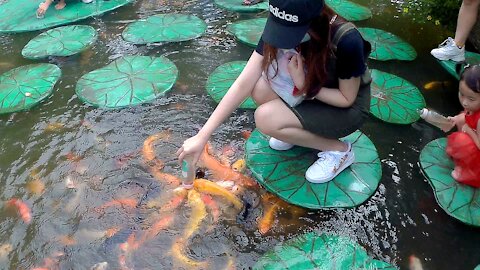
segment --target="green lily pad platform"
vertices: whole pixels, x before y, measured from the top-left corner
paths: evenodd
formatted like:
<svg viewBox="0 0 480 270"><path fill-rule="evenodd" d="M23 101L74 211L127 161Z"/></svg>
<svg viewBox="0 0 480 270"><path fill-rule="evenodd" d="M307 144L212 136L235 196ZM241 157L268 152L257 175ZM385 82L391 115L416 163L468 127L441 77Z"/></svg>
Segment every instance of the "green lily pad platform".
<svg viewBox="0 0 480 270"><path fill-rule="evenodd" d="M171 13L169 14L160 14L151 16L144 20L139 20L128 25L124 30L122 34L124 40L136 44L143 44L159 42L176 42L194 39L202 35L205 31L207 27L206 23L201 19L192 15Z"/></svg>
<svg viewBox="0 0 480 270"><path fill-rule="evenodd" d="M206 84L206 90L209 95L218 103L224 96L227 92L230 87L243 70L247 62L245 61L233 61L222 65L216 68L209 77ZM253 99L250 97L240 104L239 108L250 109L255 109L257 106Z"/></svg>
<svg viewBox="0 0 480 270"><path fill-rule="evenodd" d="M454 168L454 164L445 151L447 140L445 137L429 142L420 153L420 165L425 175L433 189L437 202L444 211L451 216L467 224L480 227L480 189L459 183L450 176Z"/></svg>
<svg viewBox="0 0 480 270"><path fill-rule="evenodd" d="M95 70L82 76L78 82L76 88L76 92L79 98L86 103L94 106L106 108L115 108L131 106L151 101L164 94L171 89L177 78L178 74L178 70L174 63L164 57L136 56L127 56L118 59L103 68Z"/></svg>
<svg viewBox="0 0 480 270"><path fill-rule="evenodd" d="M260 39L264 29L266 22L266 18L258 18L254 19L251 19L239 21L231 24L227 26L227 31L233 34L239 41L252 47L256 47Z"/></svg>
<svg viewBox="0 0 480 270"><path fill-rule="evenodd" d="M289 240L279 244L259 258L253 268L254 269L270 270L297 269L389 269L393 270L397 268L385 262L371 258L363 247L348 238L340 236L323 234L321 235L312 232Z"/></svg>
<svg viewBox="0 0 480 270"><path fill-rule="evenodd" d="M446 70L453 76L458 80L460 79L460 75L463 70L464 66L462 66L462 70L458 74L456 71L456 67L457 63L451 60L446 61L442 61L438 60L443 68ZM465 59L467 64L473 65L480 64L480 54L466 51L465 54Z"/></svg>
<svg viewBox="0 0 480 270"><path fill-rule="evenodd" d="M370 9L347 0L326 0L325 3L341 16L350 21L359 21L368 19L372 17L372 13Z"/></svg>
<svg viewBox="0 0 480 270"><path fill-rule="evenodd" d="M93 16L99 15L130 3L133 0L111 0L107 1L99 0L89 4L85 4L80 1L67 1L67 6L61 10L56 10L53 5L48 9L43 19L36 19L36 11L41 1L7 0L1 5L0 20L0 33L24 32L44 29L67 24L74 22Z"/></svg>
<svg viewBox="0 0 480 270"><path fill-rule="evenodd" d="M226 10L241 13L251 13L260 12L268 9L268 1L266 0L257 4L253 5L243 5L243 0L214 0L214 2L217 6Z"/></svg>
<svg viewBox="0 0 480 270"><path fill-rule="evenodd" d="M418 88L409 82L395 75L377 70L371 70L372 79L371 90L371 99L370 112L376 117L388 123L401 124L409 124L417 121L420 117L418 111L426 106L423 96Z"/></svg>
<svg viewBox="0 0 480 270"><path fill-rule="evenodd" d="M50 56L70 56L78 53L90 47L97 39L97 33L93 27L84 25L72 25L70 26L64 26L49 30L33 38L22 50L22 54L25 58L32 59L38 59Z"/></svg>
<svg viewBox="0 0 480 270"><path fill-rule="evenodd" d="M26 110L36 105L44 100L53 92L53 88L61 75L61 70L55 65L42 63L23 66L10 70L0 76L0 114L15 112Z"/></svg>
<svg viewBox="0 0 480 270"><path fill-rule="evenodd" d="M277 151L270 148L268 143L269 137L255 130L247 141L245 149L247 165L257 180L268 190L290 203L311 209L334 208L347 208L359 205L366 201L377 189L381 176L381 164L375 147L369 138L361 132L357 131L342 139L352 143L356 159L354 163L331 181L323 184L314 184L307 181L304 175L308 167L318 158L314 150L301 147L295 147L287 151Z"/></svg>
<svg viewBox="0 0 480 270"><path fill-rule="evenodd" d="M416 58L417 54L414 48L409 44L397 36L391 33L384 31L380 29L372 28L358 28L363 37L372 44L372 51L369 58L382 61L391 60L398 60L411 61Z"/></svg>

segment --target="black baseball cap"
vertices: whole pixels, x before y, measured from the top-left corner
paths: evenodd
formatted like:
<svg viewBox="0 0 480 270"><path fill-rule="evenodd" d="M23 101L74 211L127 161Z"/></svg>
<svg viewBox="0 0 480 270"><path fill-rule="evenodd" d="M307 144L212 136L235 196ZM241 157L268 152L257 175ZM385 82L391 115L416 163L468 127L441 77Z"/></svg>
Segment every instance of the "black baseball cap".
<svg viewBox="0 0 480 270"><path fill-rule="evenodd" d="M288 49L294 48L299 44L305 36L309 28L312 19L319 16L324 6L324 0L269 0L269 14L262 36L263 41L277 48Z"/></svg>

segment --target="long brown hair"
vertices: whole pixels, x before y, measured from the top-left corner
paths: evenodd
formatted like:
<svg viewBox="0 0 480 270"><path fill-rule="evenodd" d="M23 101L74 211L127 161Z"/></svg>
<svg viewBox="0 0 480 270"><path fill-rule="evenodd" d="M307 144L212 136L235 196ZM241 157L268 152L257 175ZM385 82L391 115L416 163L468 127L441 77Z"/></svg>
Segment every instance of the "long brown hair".
<svg viewBox="0 0 480 270"><path fill-rule="evenodd" d="M310 40L299 45L298 49L305 60L307 71L304 88L302 90L299 94L305 94L307 98L311 98L315 96L327 79L327 61L330 51L330 31L333 26L345 21L345 20L336 14L332 9L325 5L318 17L314 18L311 23L308 33L310 34ZM276 56L277 48L264 42L262 69L267 74L268 66L274 61L276 61ZM337 15L334 23L330 25L330 21ZM276 77L278 70L274 72Z"/></svg>

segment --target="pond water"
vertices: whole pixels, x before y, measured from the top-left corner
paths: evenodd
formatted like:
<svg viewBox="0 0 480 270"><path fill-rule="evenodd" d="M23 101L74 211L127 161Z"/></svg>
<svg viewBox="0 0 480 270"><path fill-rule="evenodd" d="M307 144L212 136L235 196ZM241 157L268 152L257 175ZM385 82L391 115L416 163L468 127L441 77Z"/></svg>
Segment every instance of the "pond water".
<svg viewBox="0 0 480 270"><path fill-rule="evenodd" d="M45 258L57 258L59 269L86 269L98 262L107 261L110 269L120 269L119 260L134 269L192 269L189 265L174 259L173 243L181 237L192 213L189 206L185 205L170 213L175 222L122 259L118 246L133 232L141 232L155 221L155 210L144 207L147 202L167 193L172 187L153 178L144 162L141 153L144 140L150 135L167 129L172 135L169 140L158 143L155 154L166 163L165 172L180 176L180 169L174 158L174 152L183 140L194 134L206 120L216 105L204 90L207 77L218 65L231 61L248 59L252 49L236 41L225 29L228 23L263 15L254 14L240 15L217 8L211 0L141 0L100 17L80 22L93 26L99 33L99 39L92 48L76 56L65 58L54 57L44 61L58 65L62 70L62 76L52 96L45 102L29 111L0 116L0 197L3 202L13 197L23 199L32 209L33 221L27 225L6 209L0 212L0 269L28 269L45 264ZM208 269L249 269L263 253L279 243L309 231L333 233L350 237L364 246L372 257L388 262L402 269L408 268L408 257L413 254L422 260L424 269L472 269L480 263L480 231L451 218L437 205L431 188L421 173L418 165L419 151L431 140L445 135L423 122L400 126L384 123L371 117L361 130L376 144L382 164L383 175L377 192L362 205L356 208L324 211L308 211L294 220L288 210L280 212L278 223L265 236L258 232L256 220L262 213L262 205L256 203L264 190L246 190L242 196L253 205L247 216L238 218L229 204L219 203L222 213L218 221L207 218L182 252L199 261L208 261ZM373 18L356 24L360 26L379 28L396 34L414 46L419 56L412 62L389 61L385 62L370 61L371 67L405 78L421 90L429 107L448 115L456 114L460 109L457 99L457 82L429 55L429 51L450 34L432 22L423 23L416 15L403 9L402 3L383 0L364 0L356 2L372 9ZM98 109L83 104L74 93L76 82L83 74L101 67L124 55L166 56L176 64L180 72L176 86L164 97L138 107L115 110ZM205 20L209 28L204 36L188 42L136 46L122 40L121 33L127 22L163 12L191 13ZM217 152L234 149L232 161L242 157L244 153L242 131L254 129L252 110L237 110L213 136L211 141ZM0 36L0 73L21 65L39 62L22 59L21 52L22 47L39 32ZM99 206L120 197L139 200L139 208L111 207L97 212ZM40 179L45 185L45 191L39 196L27 191L27 182ZM443 87L427 91L422 86L429 81L444 81ZM105 230L116 232L106 240ZM66 181L72 181L76 188L67 188Z"/></svg>

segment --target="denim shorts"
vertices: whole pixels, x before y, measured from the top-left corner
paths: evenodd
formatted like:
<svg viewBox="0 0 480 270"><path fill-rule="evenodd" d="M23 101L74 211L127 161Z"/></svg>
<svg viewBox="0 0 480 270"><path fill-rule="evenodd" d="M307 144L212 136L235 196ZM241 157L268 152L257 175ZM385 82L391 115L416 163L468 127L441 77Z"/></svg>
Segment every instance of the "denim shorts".
<svg viewBox="0 0 480 270"><path fill-rule="evenodd" d="M300 121L304 129L322 137L333 139L337 139L348 135L354 132L361 127L368 117L370 104L370 84L368 84L360 87L356 100L350 108L342 108L329 105L316 99L310 100L305 100L300 104L295 107L288 107L293 111Z"/></svg>

